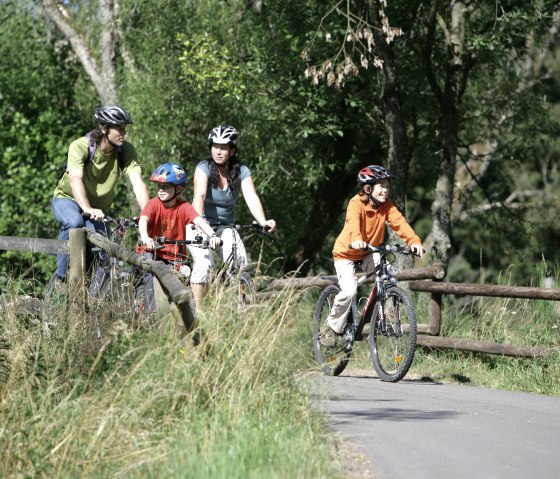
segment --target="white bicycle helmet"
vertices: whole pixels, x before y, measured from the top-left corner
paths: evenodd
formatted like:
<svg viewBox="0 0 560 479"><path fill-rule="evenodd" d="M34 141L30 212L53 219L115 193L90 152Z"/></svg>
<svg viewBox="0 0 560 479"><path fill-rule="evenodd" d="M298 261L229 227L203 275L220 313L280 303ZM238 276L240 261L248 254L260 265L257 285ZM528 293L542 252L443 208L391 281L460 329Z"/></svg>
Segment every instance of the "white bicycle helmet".
<svg viewBox="0 0 560 479"><path fill-rule="evenodd" d="M214 144L227 145L232 147L236 146L238 141L239 135L237 130L233 126L227 125L219 125L211 130L208 136L208 143L210 147Z"/></svg>
<svg viewBox="0 0 560 479"><path fill-rule="evenodd" d="M114 125L125 125L134 124L128 111L121 107L116 105L103 105L95 108L94 112L95 124Z"/></svg>

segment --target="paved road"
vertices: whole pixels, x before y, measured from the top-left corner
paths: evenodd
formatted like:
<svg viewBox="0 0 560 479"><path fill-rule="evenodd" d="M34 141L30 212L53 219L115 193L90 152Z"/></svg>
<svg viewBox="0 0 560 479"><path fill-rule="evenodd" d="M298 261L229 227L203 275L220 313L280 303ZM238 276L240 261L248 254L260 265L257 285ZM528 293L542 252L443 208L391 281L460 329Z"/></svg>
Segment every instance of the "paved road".
<svg viewBox="0 0 560 479"><path fill-rule="evenodd" d="M369 468L376 479L461 479L465 478L498 479L556 479L560 477L560 398L506 391L482 389L468 386L440 384L418 380L404 380L396 384L383 383L373 376L359 375L332 377L318 376L313 379L319 407L327 413L335 430L358 446L370 462Z"/></svg>

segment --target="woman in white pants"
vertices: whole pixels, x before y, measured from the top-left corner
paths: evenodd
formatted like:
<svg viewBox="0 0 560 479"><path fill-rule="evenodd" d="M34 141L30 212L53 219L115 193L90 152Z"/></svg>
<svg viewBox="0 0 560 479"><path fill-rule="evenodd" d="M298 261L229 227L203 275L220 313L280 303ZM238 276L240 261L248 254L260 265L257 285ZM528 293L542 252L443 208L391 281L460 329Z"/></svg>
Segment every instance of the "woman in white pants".
<svg viewBox="0 0 560 479"><path fill-rule="evenodd" d="M267 226L269 233L276 229L276 221L266 218L262 204L255 188L249 168L238 161L237 154L238 132L234 127L227 125L219 125L211 130L208 136L209 157L197 165L194 176L194 194L192 204L196 211L204 217L222 239L224 245L216 251L224 261L230 257L233 244L236 243L238 260L242 268L247 265L247 254L241 238L235 229L222 227L235 225L234 207L241 192L254 219L262 226ZM204 298L207 294L213 266L213 259L209 250L193 247L188 248L193 258L193 270L191 274L191 285L197 310L200 310ZM195 237L198 231L187 228L187 239Z"/></svg>

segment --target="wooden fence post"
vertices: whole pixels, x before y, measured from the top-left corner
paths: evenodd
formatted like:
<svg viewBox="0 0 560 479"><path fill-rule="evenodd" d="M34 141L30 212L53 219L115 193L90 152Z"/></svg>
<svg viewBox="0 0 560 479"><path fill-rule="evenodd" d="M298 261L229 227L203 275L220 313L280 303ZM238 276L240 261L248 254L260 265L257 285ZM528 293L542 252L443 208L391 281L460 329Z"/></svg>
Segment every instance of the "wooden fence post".
<svg viewBox="0 0 560 479"><path fill-rule="evenodd" d="M430 317L429 332L430 335L437 336L441 333L441 317L442 293L432 293L431 295L429 317Z"/></svg>
<svg viewBox="0 0 560 479"><path fill-rule="evenodd" d="M70 229L69 234L69 241L68 245L70 259L69 260L68 282L69 294L73 304L78 303L82 308L85 301L85 281L86 259L87 236L85 227L77 229Z"/></svg>

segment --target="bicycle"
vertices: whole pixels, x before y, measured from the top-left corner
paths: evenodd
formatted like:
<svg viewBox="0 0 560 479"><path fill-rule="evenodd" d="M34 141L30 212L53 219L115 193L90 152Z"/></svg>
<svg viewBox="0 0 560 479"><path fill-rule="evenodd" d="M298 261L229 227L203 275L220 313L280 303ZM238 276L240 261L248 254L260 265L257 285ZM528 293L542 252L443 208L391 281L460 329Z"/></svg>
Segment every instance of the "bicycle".
<svg viewBox="0 0 560 479"><path fill-rule="evenodd" d="M235 232L239 233L246 230L251 230L261 235L269 237L268 227L259 225L255 220L249 224L239 224L229 225L223 224L211 225L220 236L224 230L232 229L232 251L224 261L223 276L227 285L236 285L237 289L237 300L239 307L243 309L248 305L252 304L256 304L256 293L252 276L240 261L238 256L236 235Z"/></svg>
<svg viewBox="0 0 560 479"><path fill-rule="evenodd" d="M313 316L313 349L317 361L326 375L337 376L346 368L356 341L361 341L369 338L369 346L373 367L382 381L396 382L404 378L411 366L415 352L417 329L415 309L412 300L404 290L397 286L397 268L392 266L388 256L394 253L409 255L417 255L410 248L399 245L382 245L378 247L368 245L365 250L380 254L379 263L374 270L364 274L358 280L358 288L366 282L371 276L376 275L374 284L368 296L357 299L358 294L353 298L343 333L338 336L334 346L323 346L320 341L320 331L328 316L336 295L341 289L335 284L327 286L320 295ZM369 323L369 334L363 328ZM363 302L365 302L363 310L359 311Z"/></svg>
<svg viewBox="0 0 560 479"><path fill-rule="evenodd" d="M111 303L111 310L115 312L130 311L134 304L135 291L139 278L139 273L136 267L126 265L120 260L105 253L100 247L88 247L87 255L87 272L91 277L87 289L89 297L100 303L102 301ZM110 228L110 240L119 244L124 243L129 229L137 226L137 218L113 218L106 215L102 222L109 225L114 225L114 228ZM45 288L44 297L45 302L51 300L57 283L56 273L54 273ZM97 336L101 338L100 324L96 324ZM48 318L43 318L44 326L48 331ZM91 217L85 212L83 216L85 221Z"/></svg>
<svg viewBox="0 0 560 479"><path fill-rule="evenodd" d="M194 240L171 240L162 236L155 238L156 248L154 255L156 260L160 260L169 265L172 270L176 273L178 277L185 286L190 286L190 277L192 270L192 261L189 255L175 251L173 260L157 258L157 251L162 248L164 244L175 244L177 247L192 246L203 248L209 248L209 240L204 240L202 236L196 236ZM134 307L135 315L138 316L145 310L147 297L146 292L146 282L144 273L144 280L136 287ZM156 305L156 309L167 309L169 305L168 301L165 299L166 306L162 304L165 295L158 292L162 289L156 277L153 277L154 289L154 298Z"/></svg>

